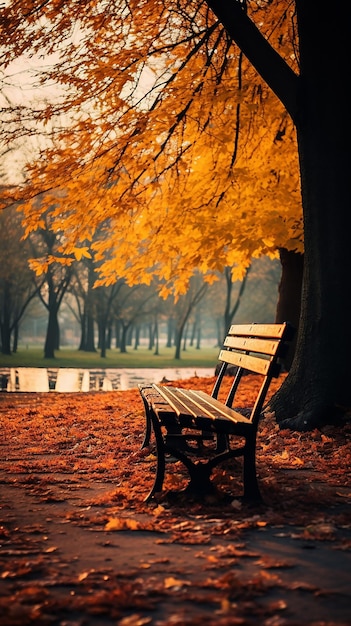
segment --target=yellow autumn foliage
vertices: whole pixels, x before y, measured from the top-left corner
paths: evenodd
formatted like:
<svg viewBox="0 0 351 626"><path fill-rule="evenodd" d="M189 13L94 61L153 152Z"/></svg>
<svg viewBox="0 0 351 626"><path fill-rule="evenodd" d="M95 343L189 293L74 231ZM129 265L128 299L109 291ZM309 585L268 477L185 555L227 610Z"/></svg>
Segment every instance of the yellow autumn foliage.
<svg viewBox="0 0 351 626"><path fill-rule="evenodd" d="M20 194L28 232L37 228L45 212L53 229L64 234L60 252L79 259L90 254L90 247L100 264L101 280L109 284L121 276L129 283L148 282L155 276L161 280L165 291L185 292L195 268L200 270L209 282L226 266L233 266L234 278L241 278L252 257L275 256L280 247L303 251L303 238L296 141L294 129L282 106L231 42L222 27L214 22L205 2L162 2L118 1L91 2L83 6L75 0L50 0L34 12L27 11L27 2L8 2L6 10L9 24L4 63L23 53L54 55L56 61L39 75L42 84L52 81L61 87L60 98L35 110L32 124L49 124L52 143L28 165L28 180ZM248 4L252 14L263 22L266 35L295 67L292 18L289 14L289 2L285 0L273 8L253 1ZM54 29L57 39L49 37Z"/></svg>

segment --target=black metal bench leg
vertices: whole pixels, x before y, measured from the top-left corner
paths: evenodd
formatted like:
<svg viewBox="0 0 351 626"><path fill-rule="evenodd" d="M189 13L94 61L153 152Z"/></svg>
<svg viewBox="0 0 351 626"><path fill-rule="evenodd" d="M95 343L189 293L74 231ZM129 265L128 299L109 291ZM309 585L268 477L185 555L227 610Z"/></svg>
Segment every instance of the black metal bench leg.
<svg viewBox="0 0 351 626"><path fill-rule="evenodd" d="M150 444L151 434L151 419L148 410L145 410L145 417L146 421L144 437L141 447L142 449L146 447Z"/></svg>
<svg viewBox="0 0 351 626"><path fill-rule="evenodd" d="M216 436L216 450L217 454L220 453L227 451L229 448L228 436L226 434L222 433L217 433Z"/></svg>
<svg viewBox="0 0 351 626"><path fill-rule="evenodd" d="M215 487L211 480L211 476L212 470L208 463L200 462L196 464L187 464L187 468L189 473L189 482L185 489L185 492L192 494L196 496L203 496L210 495L217 492Z"/></svg>
<svg viewBox="0 0 351 626"><path fill-rule="evenodd" d="M149 404L145 397L141 394L142 400L143 400L145 417L146 422L144 436L143 443L142 441L141 447L142 449L148 446L150 442L151 436L151 426L150 409Z"/></svg>
<svg viewBox="0 0 351 626"><path fill-rule="evenodd" d="M148 416L150 424L150 431L149 440L151 433L151 422L153 427L155 436L157 461L154 483L148 495L143 501L148 502L154 497L155 493L161 492L164 480L165 474L165 447L162 434L161 428L158 422L157 418L153 418L153 417L149 410Z"/></svg>

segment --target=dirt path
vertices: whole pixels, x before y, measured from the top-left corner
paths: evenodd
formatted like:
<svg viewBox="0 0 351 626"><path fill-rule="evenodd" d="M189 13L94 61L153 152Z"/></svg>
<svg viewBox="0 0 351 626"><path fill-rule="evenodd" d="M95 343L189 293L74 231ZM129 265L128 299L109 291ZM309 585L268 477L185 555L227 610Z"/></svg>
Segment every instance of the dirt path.
<svg viewBox="0 0 351 626"><path fill-rule="evenodd" d="M216 520L199 521L198 534L192 545L187 534L175 541L172 532L153 532L138 530L109 531L91 521L99 519L99 508L89 507L89 523L85 522L87 493L101 493L111 487L105 483L97 483L70 493L65 500L50 503L30 494L21 486L6 484L6 477L0 475L1 484L0 613L2 626L51 624L59 626L134 626L145 624L163 625L202 624L258 624L273 626L313 624L346 626L351 624L351 552L343 548L350 544L351 536L350 530L323 529L332 535L333 541L305 540L301 528L290 526L244 531L234 537L230 534L208 536L209 526L216 526ZM123 519L144 522L145 516L125 511Z"/></svg>

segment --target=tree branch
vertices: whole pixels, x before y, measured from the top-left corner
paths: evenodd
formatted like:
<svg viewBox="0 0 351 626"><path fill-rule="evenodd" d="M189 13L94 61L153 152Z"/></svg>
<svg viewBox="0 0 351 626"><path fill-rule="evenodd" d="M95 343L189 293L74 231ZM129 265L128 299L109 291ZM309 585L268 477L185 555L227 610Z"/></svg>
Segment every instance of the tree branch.
<svg viewBox="0 0 351 626"><path fill-rule="evenodd" d="M240 0L207 0L208 5L220 21L231 37L286 108L292 119L296 120L296 111L298 76L268 42L251 19L247 16L244 6Z"/></svg>

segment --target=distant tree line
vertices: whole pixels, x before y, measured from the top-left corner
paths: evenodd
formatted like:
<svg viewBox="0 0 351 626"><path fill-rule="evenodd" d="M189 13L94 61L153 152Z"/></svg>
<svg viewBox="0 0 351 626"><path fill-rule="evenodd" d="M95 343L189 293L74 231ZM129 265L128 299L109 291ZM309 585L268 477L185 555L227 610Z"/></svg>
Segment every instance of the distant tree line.
<svg viewBox="0 0 351 626"><path fill-rule="evenodd" d="M62 262L48 262L53 255L57 256L61 240L44 224L24 240L21 214L13 208L0 212L0 260L1 264L0 291L0 337L1 353L9 355L17 350L21 325L36 302L40 302L47 312L47 319L43 358L53 358L60 347L60 332L59 313L64 302L81 329L78 350L89 352L99 351L103 359L106 355L106 351L113 347L124 353L131 344L135 350L139 345L141 328L147 329L149 350L159 353L159 329L161 321L167 328L167 346L175 348L175 358L181 358L181 353L188 343L200 349L204 325L211 319L216 329L216 342L220 345L227 329L234 317L240 321L274 321L281 268L279 261L263 258L254 262L242 281L232 282L231 268L225 268L222 274L218 274L218 280L210 285L204 282L202 275L196 273L191 279L188 291L176 300L171 296L165 299L159 295L159 285L155 280L148 285L144 284L129 286L123 277L110 286L96 286L99 262L95 260L93 254L78 261L62 257Z"/></svg>

